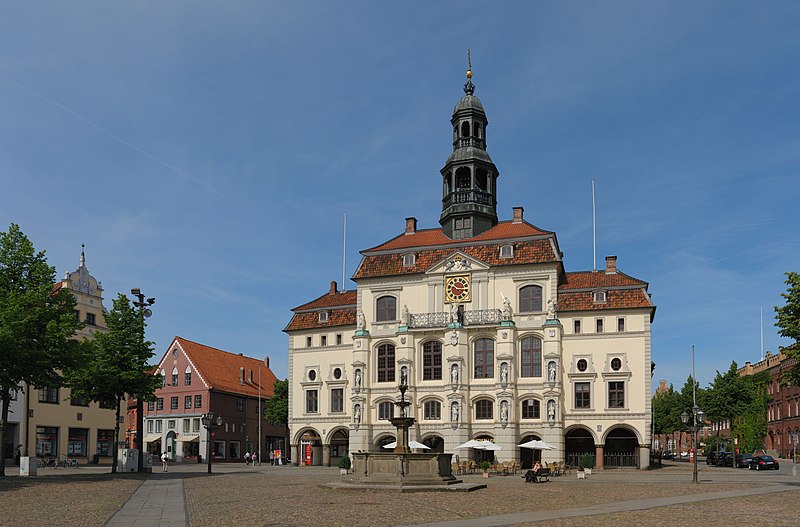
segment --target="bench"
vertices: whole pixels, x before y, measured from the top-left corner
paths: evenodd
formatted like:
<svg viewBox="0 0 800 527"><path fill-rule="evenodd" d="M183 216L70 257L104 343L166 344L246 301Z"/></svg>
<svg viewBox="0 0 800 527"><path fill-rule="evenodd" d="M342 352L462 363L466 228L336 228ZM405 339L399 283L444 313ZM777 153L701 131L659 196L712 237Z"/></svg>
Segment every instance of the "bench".
<svg viewBox="0 0 800 527"><path fill-rule="evenodd" d="M526 482L531 482L535 483L542 482L549 482L549 478L551 474L551 468L542 468L537 475L532 470L528 470L524 476L522 476Z"/></svg>

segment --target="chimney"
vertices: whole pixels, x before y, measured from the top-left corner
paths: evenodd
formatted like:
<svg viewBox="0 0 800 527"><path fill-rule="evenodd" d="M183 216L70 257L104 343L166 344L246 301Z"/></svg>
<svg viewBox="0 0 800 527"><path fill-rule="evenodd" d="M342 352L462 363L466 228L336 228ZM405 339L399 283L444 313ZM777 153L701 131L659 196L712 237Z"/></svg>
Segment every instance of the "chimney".
<svg viewBox="0 0 800 527"><path fill-rule="evenodd" d="M335 281L331 281L330 285L330 289L329 294L334 295L332 294L336 294L337 290L337 282Z"/></svg>
<svg viewBox="0 0 800 527"><path fill-rule="evenodd" d="M523 216L524 208L522 207L513 207L513 223L522 223L523 221Z"/></svg>
<svg viewBox="0 0 800 527"><path fill-rule="evenodd" d="M270 366L270 361L269 357L265 357L265 365L268 369Z"/></svg>
<svg viewBox="0 0 800 527"><path fill-rule="evenodd" d="M244 380L245 370L243 367L240 367L240 384L244 384Z"/></svg>
<svg viewBox="0 0 800 527"><path fill-rule="evenodd" d="M617 274L617 267L616 263L617 257L615 256L606 256L606 274Z"/></svg>
<svg viewBox="0 0 800 527"><path fill-rule="evenodd" d="M416 233L417 227L417 219L413 217L409 217L405 219L406 224L405 229L405 234L407 235Z"/></svg>

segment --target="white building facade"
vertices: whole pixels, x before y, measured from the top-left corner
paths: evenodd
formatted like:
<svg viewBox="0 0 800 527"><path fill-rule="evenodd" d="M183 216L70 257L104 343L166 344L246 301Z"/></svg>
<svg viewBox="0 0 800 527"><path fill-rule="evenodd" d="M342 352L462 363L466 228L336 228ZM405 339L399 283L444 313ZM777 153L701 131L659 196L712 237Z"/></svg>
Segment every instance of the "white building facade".
<svg viewBox="0 0 800 527"><path fill-rule="evenodd" d="M416 218L406 218L404 233L362 253L362 260L353 278L358 290L339 292L334 281L327 294L296 308L289 326L290 436L293 463L330 465L350 451L377 451L397 435L388 419L394 416L401 381L409 386L406 396L416 422L410 436L435 451L455 452L462 459L518 460L526 467L535 459L578 464L584 454L594 455L596 468L649 466L651 369L650 328L655 312L646 283L618 271L615 257L607 257L604 271L566 272L556 235L525 221L522 207L514 207L511 221L498 221L496 209L497 169L485 148L487 119L469 74L464 96L453 111L453 151L442 170L441 228L418 230ZM501 449L489 452L456 448L470 439L490 440ZM555 448L541 452L516 447L529 439L541 439Z"/></svg>

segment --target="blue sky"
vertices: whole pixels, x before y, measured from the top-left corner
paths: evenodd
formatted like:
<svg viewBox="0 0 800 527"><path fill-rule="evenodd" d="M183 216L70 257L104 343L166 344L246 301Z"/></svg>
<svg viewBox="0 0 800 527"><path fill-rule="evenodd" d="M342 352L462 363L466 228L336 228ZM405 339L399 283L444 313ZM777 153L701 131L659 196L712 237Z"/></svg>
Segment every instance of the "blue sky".
<svg viewBox="0 0 800 527"><path fill-rule="evenodd" d="M462 97L467 46L472 49L474 81L489 118L488 149L500 171L498 213L509 220L512 206L524 206L527 221L557 233L569 272L592 269L591 179L597 180L598 266L608 254L618 255L619 270L648 282L658 308L652 332L656 377L681 386L691 371L691 346L696 345L697 376L703 385L731 364L760 359L759 306L764 308L764 345L768 351L789 343L773 328L773 306L783 303L784 271L799 271L800 241L796 208L800 191L800 68L800 5L796 2L509 2L490 7L486 2L277 2L255 1L25 2L4 2L0 28L0 229L17 222L61 275L77 268L81 243L85 243L88 268L105 286L107 308L116 294L137 286L157 300L147 333L160 357L174 335L254 357L268 356L278 377L287 375L287 336L281 331L291 317L290 309L324 293L342 274L342 215L348 214L347 277L353 274L361 251L401 233L406 216L418 217L421 229L439 226L441 169L450 151L452 106Z"/></svg>

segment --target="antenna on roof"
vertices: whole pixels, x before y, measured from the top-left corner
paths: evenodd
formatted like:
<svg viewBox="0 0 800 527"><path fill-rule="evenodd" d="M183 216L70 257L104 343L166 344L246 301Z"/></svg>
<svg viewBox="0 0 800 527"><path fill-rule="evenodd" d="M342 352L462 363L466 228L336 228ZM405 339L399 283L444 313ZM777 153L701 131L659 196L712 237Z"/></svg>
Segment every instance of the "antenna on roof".
<svg viewBox="0 0 800 527"><path fill-rule="evenodd" d="M597 271L597 262L596 233L596 216L595 193L595 181L596 180L592 179L592 203L593 225L593 271Z"/></svg>
<svg viewBox="0 0 800 527"><path fill-rule="evenodd" d="M343 231L343 257L342 280L342 291L346 291L346 236L347 222L346 211L344 212Z"/></svg>

